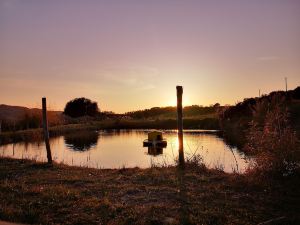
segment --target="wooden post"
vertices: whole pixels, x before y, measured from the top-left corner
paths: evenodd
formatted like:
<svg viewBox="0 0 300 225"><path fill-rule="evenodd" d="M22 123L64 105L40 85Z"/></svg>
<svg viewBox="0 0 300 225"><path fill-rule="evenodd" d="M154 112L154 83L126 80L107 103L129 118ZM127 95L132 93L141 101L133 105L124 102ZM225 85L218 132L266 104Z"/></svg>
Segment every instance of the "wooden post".
<svg viewBox="0 0 300 225"><path fill-rule="evenodd" d="M177 116L178 134L179 152L179 167L183 169L184 169L185 165L184 155L183 146L183 119L182 104L182 100L183 90L182 86L178 86L176 87L177 91Z"/></svg>
<svg viewBox="0 0 300 225"><path fill-rule="evenodd" d="M285 77L285 84L286 94L288 89L287 84L287 77Z"/></svg>
<svg viewBox="0 0 300 225"><path fill-rule="evenodd" d="M52 164L52 158L50 146L49 141L49 134L48 127L47 112L46 99L44 96L42 99L42 106L43 122L44 138L47 152L47 156L48 164Z"/></svg>

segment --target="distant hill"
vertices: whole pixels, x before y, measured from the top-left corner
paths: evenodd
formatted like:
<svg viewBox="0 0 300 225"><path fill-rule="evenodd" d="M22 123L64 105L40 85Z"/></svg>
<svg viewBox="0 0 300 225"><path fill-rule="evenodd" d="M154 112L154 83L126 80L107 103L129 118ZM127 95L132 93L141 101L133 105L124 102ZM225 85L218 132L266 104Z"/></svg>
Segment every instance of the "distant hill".
<svg viewBox="0 0 300 225"><path fill-rule="evenodd" d="M42 110L37 108L30 108L19 106L13 106L2 104L0 104L0 120L11 121L17 121L21 120L26 116L40 116L42 112ZM48 111L48 114L52 116L54 115L58 115L62 113L61 111Z"/></svg>
<svg viewBox="0 0 300 225"><path fill-rule="evenodd" d="M126 116L136 119L176 119L177 115L177 107L173 107L169 106L171 107L155 107L148 109L141 110L130 112L125 113ZM184 118L195 119L196 119L217 118L217 113L220 108L223 108L218 104L214 105L216 106L212 106L206 107L197 105L187 106L183 108L183 114Z"/></svg>
<svg viewBox="0 0 300 225"><path fill-rule="evenodd" d="M4 120L15 121L22 119L25 115L26 113L29 114L37 114L42 110L38 109L32 109L25 107L17 106L13 106L2 104L0 106L0 120Z"/></svg>
<svg viewBox="0 0 300 225"><path fill-rule="evenodd" d="M30 108L18 106L13 106L2 104L0 104L0 119L1 129L0 131L12 131L30 129L38 128L42 127L42 110L40 109L34 108ZM63 117L62 112L58 111L48 111L47 115L48 117L48 122L49 126L57 125L62 123L63 121Z"/></svg>

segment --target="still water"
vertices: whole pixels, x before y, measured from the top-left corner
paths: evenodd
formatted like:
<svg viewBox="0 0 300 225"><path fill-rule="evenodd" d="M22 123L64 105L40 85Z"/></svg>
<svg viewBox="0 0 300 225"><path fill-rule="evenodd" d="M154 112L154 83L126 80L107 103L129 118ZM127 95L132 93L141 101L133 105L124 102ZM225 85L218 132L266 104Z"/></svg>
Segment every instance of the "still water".
<svg viewBox="0 0 300 225"><path fill-rule="evenodd" d="M176 131L169 130L165 130L163 135L167 140L167 147L162 149L156 149L143 147L143 142L147 137L148 130L109 130L111 131L102 130L100 131L82 131L58 137L50 138L50 144L53 158L56 162L71 165L98 168L111 168L136 167L145 168L153 166L174 165L178 155L178 141ZM230 146L213 131L189 130L184 130L184 150L186 159L190 158L195 155L201 155L206 166L210 168L217 168L222 169L226 172L237 171L241 173L244 172L248 164L243 153L239 152L237 148ZM39 161L46 161L46 152L44 142L31 142L27 143L23 142L5 145L0 146L0 156L23 159L33 159Z"/></svg>

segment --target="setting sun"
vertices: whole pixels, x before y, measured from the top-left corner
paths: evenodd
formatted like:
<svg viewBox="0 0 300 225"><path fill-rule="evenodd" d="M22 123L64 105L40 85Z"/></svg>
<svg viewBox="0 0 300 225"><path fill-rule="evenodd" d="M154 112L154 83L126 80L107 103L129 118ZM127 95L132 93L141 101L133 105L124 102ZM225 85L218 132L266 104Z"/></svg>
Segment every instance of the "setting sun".
<svg viewBox="0 0 300 225"><path fill-rule="evenodd" d="M195 105L197 104L194 104L188 99L184 96L183 95L182 103L183 107L188 106ZM175 95L174 99L169 100L165 105L166 106L176 106L177 104L176 96Z"/></svg>

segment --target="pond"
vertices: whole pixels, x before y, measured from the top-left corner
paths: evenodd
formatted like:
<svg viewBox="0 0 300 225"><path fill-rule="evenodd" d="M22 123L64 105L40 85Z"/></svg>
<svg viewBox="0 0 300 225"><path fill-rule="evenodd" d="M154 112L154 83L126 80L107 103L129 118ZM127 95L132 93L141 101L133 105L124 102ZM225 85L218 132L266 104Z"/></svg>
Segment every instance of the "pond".
<svg viewBox="0 0 300 225"><path fill-rule="evenodd" d="M53 158L56 162L71 165L98 168L123 168L136 167L145 168L153 166L158 166L175 165L178 154L178 145L177 132L172 130L165 130L163 135L167 140L167 147L157 149L149 147L143 147L143 142L147 137L149 130L101 130L99 131L79 131L61 136L50 138L50 144ZM185 158L188 159L196 155L200 155L208 168L218 168L230 173L234 171L242 173L247 168L248 164L244 154L238 151L236 147L229 146L222 138L217 135L218 132L201 130L184 130L184 148ZM46 161L46 155L45 144L42 142L22 142L13 144L9 144L0 146L0 156L22 159L33 159L39 161Z"/></svg>

